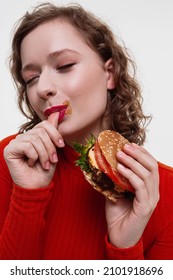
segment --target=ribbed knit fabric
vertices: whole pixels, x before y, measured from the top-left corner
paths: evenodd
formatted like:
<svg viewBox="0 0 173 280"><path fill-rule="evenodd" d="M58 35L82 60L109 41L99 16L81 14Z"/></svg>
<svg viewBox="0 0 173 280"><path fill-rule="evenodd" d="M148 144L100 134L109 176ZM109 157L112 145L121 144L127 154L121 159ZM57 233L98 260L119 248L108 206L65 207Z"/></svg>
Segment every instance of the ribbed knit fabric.
<svg viewBox="0 0 173 280"><path fill-rule="evenodd" d="M133 247L126 249L120 249L113 246L109 243L106 226L105 213L105 198L91 187L84 178L83 174L79 168L75 166L75 162L77 155L74 150L67 146L63 149L59 149L59 159L54 177L50 185L44 188L40 188L35 190L28 190L13 184L11 177L3 157L3 149L14 136L11 136L1 141L0 146L0 259L145 259L173 259L173 213L172 209L173 193L173 169L169 167L159 164L160 176L160 186L161 198L150 220L140 241Z"/></svg>

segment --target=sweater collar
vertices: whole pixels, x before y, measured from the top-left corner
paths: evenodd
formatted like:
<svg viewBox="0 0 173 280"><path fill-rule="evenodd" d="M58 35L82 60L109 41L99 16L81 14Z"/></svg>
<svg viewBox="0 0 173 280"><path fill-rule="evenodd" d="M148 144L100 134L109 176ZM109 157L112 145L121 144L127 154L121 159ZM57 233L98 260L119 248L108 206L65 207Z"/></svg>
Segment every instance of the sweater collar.
<svg viewBox="0 0 173 280"><path fill-rule="evenodd" d="M77 176L84 177L83 173L80 168L81 167L76 166L76 160L78 159L79 155L74 149L66 144L64 148L59 149L58 154L59 158L59 162L63 162L64 165L68 168L70 168L70 171L75 172Z"/></svg>

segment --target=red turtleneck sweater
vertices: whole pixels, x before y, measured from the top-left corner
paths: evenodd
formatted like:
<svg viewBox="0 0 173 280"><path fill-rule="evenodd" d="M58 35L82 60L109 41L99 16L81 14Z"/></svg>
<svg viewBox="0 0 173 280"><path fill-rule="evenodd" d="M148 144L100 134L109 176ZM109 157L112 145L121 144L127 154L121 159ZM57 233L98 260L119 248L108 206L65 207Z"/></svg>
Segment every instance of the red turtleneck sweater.
<svg viewBox="0 0 173 280"><path fill-rule="evenodd" d="M104 208L105 206L105 198L91 187L84 178L83 174L79 168L75 166L76 154L74 150L67 146L63 149L59 149L59 160L54 177L50 185L44 188L33 190L28 190L15 185L12 180L8 169L3 157L3 148L16 136L10 136L0 142L0 259L89 259L173 259L173 169L164 165L159 163L160 179L160 192L161 198L150 220L140 241L133 247L126 249L120 249L111 245L105 237L107 232Z"/></svg>

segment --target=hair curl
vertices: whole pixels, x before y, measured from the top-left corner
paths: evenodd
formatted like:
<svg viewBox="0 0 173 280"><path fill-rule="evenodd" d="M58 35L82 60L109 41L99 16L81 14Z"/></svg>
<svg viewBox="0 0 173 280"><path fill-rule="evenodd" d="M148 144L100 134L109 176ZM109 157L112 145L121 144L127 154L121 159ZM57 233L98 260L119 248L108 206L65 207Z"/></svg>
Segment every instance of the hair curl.
<svg viewBox="0 0 173 280"><path fill-rule="evenodd" d="M106 113L111 120L111 125L110 129L116 130L130 141L143 145L146 135L146 123L151 117L144 115L142 109L142 99L140 87L135 77L136 75L136 67L134 61L131 60L125 47L120 44L108 26L93 14L85 10L79 4L72 4L65 6L56 6L50 3L44 3L34 8L31 12L27 12L20 20L17 24L12 43L12 51L10 59L10 69L17 88L18 96L18 105L23 114L27 117L28 121L22 125L19 132L21 133L32 128L41 121L36 113L31 106L27 97L26 86L21 75L21 62L20 49L23 38L36 27L44 22L60 18L67 21L79 30L85 39L87 43L93 50L97 52L104 62L111 58L113 62L114 68L115 89L110 91L108 101Z"/></svg>

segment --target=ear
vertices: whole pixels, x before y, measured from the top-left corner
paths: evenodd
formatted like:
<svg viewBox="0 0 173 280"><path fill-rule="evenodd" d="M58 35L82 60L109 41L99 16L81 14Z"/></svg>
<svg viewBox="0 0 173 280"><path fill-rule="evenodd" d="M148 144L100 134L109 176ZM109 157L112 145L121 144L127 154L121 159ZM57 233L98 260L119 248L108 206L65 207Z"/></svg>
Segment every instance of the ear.
<svg viewBox="0 0 173 280"><path fill-rule="evenodd" d="M112 58L110 58L110 59L106 61L105 65L105 69L107 77L107 89L110 90L114 89L115 88L115 84L114 71L114 66L112 60Z"/></svg>

